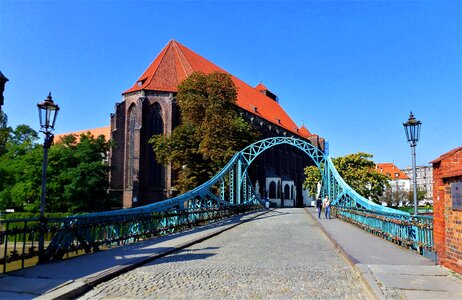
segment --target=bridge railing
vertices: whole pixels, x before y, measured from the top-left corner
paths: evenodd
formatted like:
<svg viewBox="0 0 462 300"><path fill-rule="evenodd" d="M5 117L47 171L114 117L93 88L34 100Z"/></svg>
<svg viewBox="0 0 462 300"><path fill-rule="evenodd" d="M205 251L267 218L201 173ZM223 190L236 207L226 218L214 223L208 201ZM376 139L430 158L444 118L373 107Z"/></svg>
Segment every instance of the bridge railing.
<svg viewBox="0 0 462 300"><path fill-rule="evenodd" d="M332 211L333 215L378 236L414 251L430 259L436 261L436 255L433 238L433 216L411 215L406 215L355 208L349 208L338 206L333 206Z"/></svg>
<svg viewBox="0 0 462 300"><path fill-rule="evenodd" d="M140 213L133 213L129 211L116 215L92 217L83 215L64 218L50 218L44 223L37 219L13 219L0 221L0 266L3 273L14 270L34 265L38 262L38 238L41 231L45 232L45 255L48 260L55 260L97 251L109 248L145 240L154 237L168 234L212 222L238 214L256 210L262 207L258 205L240 205L215 208L198 209L175 211Z"/></svg>

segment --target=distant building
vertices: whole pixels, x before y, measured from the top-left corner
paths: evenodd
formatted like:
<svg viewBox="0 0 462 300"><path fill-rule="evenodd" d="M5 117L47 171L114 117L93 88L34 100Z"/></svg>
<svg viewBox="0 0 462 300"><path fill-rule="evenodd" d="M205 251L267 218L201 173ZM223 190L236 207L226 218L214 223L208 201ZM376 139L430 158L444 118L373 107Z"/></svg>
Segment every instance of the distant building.
<svg viewBox="0 0 462 300"><path fill-rule="evenodd" d="M417 187L421 189L426 191L426 193L424 201L427 202L432 202L433 196L433 167L431 166L417 166L416 169L416 175ZM413 171L412 167L409 167L402 170L410 179L411 183L413 182Z"/></svg>
<svg viewBox="0 0 462 300"><path fill-rule="evenodd" d="M462 274L462 177L462 147L458 147L442 155L438 158L432 161L434 184L433 189L434 211L433 215L434 217L434 239L435 249L437 253L438 263L443 265L461 274Z"/></svg>
<svg viewBox="0 0 462 300"><path fill-rule="evenodd" d="M105 137L106 141L109 141L110 137L110 126L104 126L106 127L101 127L97 128L82 130L73 132L58 134L57 133L54 137L54 143L59 143L62 138L68 135L73 135L77 137L78 137L82 134L90 133L92 135L96 138L97 137L101 135Z"/></svg>
<svg viewBox="0 0 462 300"><path fill-rule="evenodd" d="M3 75L1 71L0 72L0 111L2 110L2 106L4 103L4 98L3 94L6 82L10 81Z"/></svg>
<svg viewBox="0 0 462 300"><path fill-rule="evenodd" d="M376 165L375 169L378 173L382 173L390 178L389 182L392 188L393 188L405 191L410 191L411 184L410 183L410 179L407 174L397 167L395 164L391 163L380 163Z"/></svg>
<svg viewBox="0 0 462 300"><path fill-rule="evenodd" d="M375 170L379 173L386 175L389 179L389 183L391 188L391 192L395 195L398 195L399 199L396 199L396 196L388 195L388 199L384 199L383 205L397 205L402 206L404 200L405 202L404 194L410 192L411 185L410 178L401 170L393 163L380 163L376 165ZM386 197L386 193L383 195Z"/></svg>

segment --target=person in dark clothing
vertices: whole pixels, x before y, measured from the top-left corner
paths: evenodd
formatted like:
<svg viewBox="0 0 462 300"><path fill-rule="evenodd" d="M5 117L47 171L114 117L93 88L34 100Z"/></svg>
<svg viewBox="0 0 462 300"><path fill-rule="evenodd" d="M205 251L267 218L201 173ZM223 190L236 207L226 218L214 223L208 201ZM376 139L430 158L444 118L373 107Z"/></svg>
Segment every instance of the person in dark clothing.
<svg viewBox="0 0 462 300"><path fill-rule="evenodd" d="M322 203L323 204L321 199L319 197L316 202L316 205L318 214L318 218L321 218L322 207Z"/></svg>

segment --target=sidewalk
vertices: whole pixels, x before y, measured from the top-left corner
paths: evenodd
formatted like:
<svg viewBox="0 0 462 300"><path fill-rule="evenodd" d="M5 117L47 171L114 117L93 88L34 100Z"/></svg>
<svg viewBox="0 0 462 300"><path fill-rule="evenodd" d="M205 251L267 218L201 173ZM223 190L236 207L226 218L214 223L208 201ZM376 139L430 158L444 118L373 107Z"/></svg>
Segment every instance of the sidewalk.
<svg viewBox="0 0 462 300"><path fill-rule="evenodd" d="M0 299L30 299L38 297L40 299L67 299L76 297L91 289L95 285L108 280L143 264L214 236L268 212L267 210L258 212L235 216L226 220L171 235L95 253L84 255L69 259L47 264L40 265L0 275Z"/></svg>
<svg viewBox="0 0 462 300"><path fill-rule="evenodd" d="M321 228L337 247L360 273L375 295L380 299L462 299L462 277L448 269L437 265L432 261L418 254L380 238L339 219L318 219L316 208L306 208L312 217L317 220Z"/></svg>

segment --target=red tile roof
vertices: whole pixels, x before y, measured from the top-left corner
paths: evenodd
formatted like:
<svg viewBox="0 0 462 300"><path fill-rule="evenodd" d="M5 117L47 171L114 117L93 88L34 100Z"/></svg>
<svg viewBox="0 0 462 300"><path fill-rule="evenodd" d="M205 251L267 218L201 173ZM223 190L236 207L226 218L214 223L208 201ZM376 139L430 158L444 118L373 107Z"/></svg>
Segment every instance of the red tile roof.
<svg viewBox="0 0 462 300"><path fill-rule="evenodd" d="M72 132L60 134L56 134L54 138L54 143L59 143L64 136L70 135L74 135L78 137L82 134L84 134L88 132L96 138L100 135L104 135L107 142L110 138L110 126L106 126L106 127L95 128L91 129L83 130Z"/></svg>
<svg viewBox="0 0 462 300"><path fill-rule="evenodd" d="M392 163L379 163L378 165L377 163L375 170L379 173L385 174L385 175L389 176L392 180L405 179L410 179L408 176L395 165Z"/></svg>
<svg viewBox="0 0 462 300"><path fill-rule="evenodd" d="M300 135L307 138L308 137L313 136L313 133L312 135L306 127L303 124L301 128L300 126L299 133Z"/></svg>
<svg viewBox="0 0 462 300"><path fill-rule="evenodd" d="M441 156L434 160L429 163L433 164L437 163L446 158L451 156L457 152L462 150L462 146L457 148L456 148L449 151L441 155Z"/></svg>
<svg viewBox="0 0 462 300"><path fill-rule="evenodd" d="M264 91L268 91L268 89L261 81L255 88L256 90L260 92Z"/></svg>
<svg viewBox="0 0 462 300"><path fill-rule="evenodd" d="M141 90L151 90L173 92L177 92L177 86L187 77L196 71L208 74L217 71L229 74L229 73L174 40L171 40L132 87L124 92L123 94ZM236 104L243 109L259 116L276 125L305 138L308 137L297 132L298 127L278 103L236 77L230 74L238 93ZM262 87L266 89L262 83L256 87Z"/></svg>

